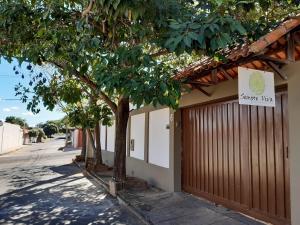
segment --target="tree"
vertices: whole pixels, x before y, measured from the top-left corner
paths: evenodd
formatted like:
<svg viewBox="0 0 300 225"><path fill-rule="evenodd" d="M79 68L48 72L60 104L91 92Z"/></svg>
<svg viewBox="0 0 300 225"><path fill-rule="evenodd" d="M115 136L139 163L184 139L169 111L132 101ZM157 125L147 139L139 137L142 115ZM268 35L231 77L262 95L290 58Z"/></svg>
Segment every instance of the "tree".
<svg viewBox="0 0 300 225"><path fill-rule="evenodd" d="M31 128L28 132L29 137L32 138L36 138L36 142L38 143L43 141L41 140L44 138L46 138L44 131L40 128Z"/></svg>
<svg viewBox="0 0 300 225"><path fill-rule="evenodd" d="M111 125L111 121L112 113L108 106L100 101L94 102L90 99L89 101L77 103L75 106L70 104L65 107L63 111L67 113L67 118L70 125L76 127L82 127L84 131L83 136L86 132L89 136L89 140L93 149L94 153L94 165L95 167L103 165L102 155L101 151L100 130L100 123L104 125ZM94 135L93 137L92 130L94 128ZM83 151L82 154L83 157Z"/></svg>
<svg viewBox="0 0 300 225"><path fill-rule="evenodd" d="M38 130L37 129L33 129L33 128L29 130L28 133L29 137L32 143L33 140L32 139L37 137L38 135Z"/></svg>
<svg viewBox="0 0 300 225"><path fill-rule="evenodd" d="M12 116L8 116L7 118L6 116L5 122L18 125L22 128L28 128L28 124L27 124L25 119L18 117Z"/></svg>
<svg viewBox="0 0 300 225"><path fill-rule="evenodd" d="M97 95L94 90L93 90L83 82L75 81L58 73L48 74L47 79L50 82L41 82L45 77L38 74L36 76L30 66L29 75L31 77L35 77L35 80L30 81L31 83L32 89L23 87L19 83L17 90L24 88L31 92L37 92L40 100L41 99L48 110L53 110L55 106L59 106L61 110L67 114L67 116L61 120L47 121L47 123L53 123L61 130L67 126L83 128L84 133L87 131L91 145L94 149L95 155L94 165L103 165L102 159L99 129L99 120L102 124L106 125L110 124L110 122L112 115L111 111L103 101L99 100ZM82 156L85 156L85 144L82 150ZM95 129L95 135L94 137L91 131L91 130ZM44 124L37 125L43 129ZM87 136L83 135L83 139ZM85 138L82 142L85 143Z"/></svg>
<svg viewBox="0 0 300 225"><path fill-rule="evenodd" d="M34 138L37 137L38 133L39 132L35 129L30 129L28 132L30 138Z"/></svg>
<svg viewBox="0 0 300 225"><path fill-rule="evenodd" d="M45 131L44 133L43 129L39 128L35 129L37 130L37 141L36 142L38 143L43 141L41 140L46 138Z"/></svg>
<svg viewBox="0 0 300 225"><path fill-rule="evenodd" d="M28 61L35 65L51 64L65 78L84 83L90 88L108 105L115 115L116 123L114 177L117 181L124 181L126 177L125 159L126 155L126 130L129 114L129 102L138 107L148 104L169 106L173 108L177 107L181 92L180 82L171 78L178 68L169 63L177 60L174 54L195 53L201 56L206 55L212 55L222 60L219 50L244 42L246 36L250 38L256 38L251 31L255 25L258 29L261 24L257 17L256 11L268 7L267 0L254 1L254 8L252 2L236 0L185 1L177 0L97 1L91 0L88 8L84 1L50 0L25 1L21 0L6 0L0 5L0 31L1 55L10 61L14 56L21 62ZM34 95L27 107L36 113L42 89L36 88ZM297 7L298 2L288 1L274 1L278 5L293 8ZM32 78L38 79L41 85L47 82L42 73ZM27 88L21 90L17 88L17 94L29 93ZM51 103L51 95L43 100L46 105ZM26 94L22 98L24 102L29 99ZM241 10L243 14L236 14ZM33 66L28 65L30 71ZM72 94L73 89L67 91ZM279 21L275 19L273 24ZM266 28L261 31L266 32Z"/></svg>
<svg viewBox="0 0 300 225"><path fill-rule="evenodd" d="M66 131L66 125L63 117L62 119L56 120L47 121L47 123L51 123L56 125L58 128L58 132L61 133L65 133Z"/></svg>
<svg viewBox="0 0 300 225"><path fill-rule="evenodd" d="M51 123L47 123L43 126L43 130L46 136L50 138L55 134L58 133L58 128L55 124Z"/></svg>

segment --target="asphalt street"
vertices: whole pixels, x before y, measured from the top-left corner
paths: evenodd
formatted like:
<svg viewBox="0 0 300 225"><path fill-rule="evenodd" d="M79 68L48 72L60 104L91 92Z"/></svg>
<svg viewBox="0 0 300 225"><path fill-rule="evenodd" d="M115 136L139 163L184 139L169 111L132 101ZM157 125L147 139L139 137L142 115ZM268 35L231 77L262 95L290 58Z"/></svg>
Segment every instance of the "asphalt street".
<svg viewBox="0 0 300 225"><path fill-rule="evenodd" d="M75 150L63 152L57 149L65 144L63 139L56 139L43 143L35 144L26 146L20 150L9 154L0 156L0 224L44 224L120 224L133 225L142 224L136 217L118 203L116 199L112 198L91 179L86 178L76 166L70 161L81 151Z"/></svg>

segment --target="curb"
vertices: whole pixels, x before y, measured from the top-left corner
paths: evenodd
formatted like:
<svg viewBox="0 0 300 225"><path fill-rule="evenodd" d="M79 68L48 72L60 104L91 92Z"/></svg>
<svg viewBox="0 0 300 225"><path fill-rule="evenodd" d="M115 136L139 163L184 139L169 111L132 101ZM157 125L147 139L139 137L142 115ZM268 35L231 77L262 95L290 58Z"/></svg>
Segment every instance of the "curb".
<svg viewBox="0 0 300 225"><path fill-rule="evenodd" d="M105 191L109 193L109 190L106 184L96 176L92 173L81 167L78 162L77 162L73 159L72 158L72 162L81 170L84 175L88 175L90 177L94 178L94 179L98 185L99 184L103 189L104 187Z"/></svg>
<svg viewBox="0 0 300 225"><path fill-rule="evenodd" d="M17 151L21 150L24 146L22 146L16 149L12 150L11 150L7 152L3 153L0 153L0 156L6 155L17 152Z"/></svg>
<svg viewBox="0 0 300 225"><path fill-rule="evenodd" d="M124 206L125 207L133 214L138 218L146 225L152 225L154 224L150 221L144 216L135 208L128 203L128 202L118 194L117 195L116 197L120 205ZM79 163L72 159L72 162L81 170L83 174L93 178L96 182L98 184L105 189L105 190L109 195L109 188L105 182L98 176L92 172L90 172L80 166Z"/></svg>
<svg viewBox="0 0 300 225"><path fill-rule="evenodd" d="M124 206L132 213L141 220L144 224L149 225L154 225L153 223L146 218L133 207L128 203L121 197L118 195L117 194L117 199L120 204Z"/></svg>

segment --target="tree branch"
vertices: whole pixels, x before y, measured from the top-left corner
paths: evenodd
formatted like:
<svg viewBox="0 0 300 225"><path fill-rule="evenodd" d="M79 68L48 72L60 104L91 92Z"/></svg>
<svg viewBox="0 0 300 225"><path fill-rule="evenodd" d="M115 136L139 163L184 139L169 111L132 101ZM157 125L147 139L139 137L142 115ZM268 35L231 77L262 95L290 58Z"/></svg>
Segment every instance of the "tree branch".
<svg viewBox="0 0 300 225"><path fill-rule="evenodd" d="M95 0L90 0L90 2L88 6L82 13L82 18L86 16L88 16L88 15L91 11L95 2Z"/></svg>
<svg viewBox="0 0 300 225"><path fill-rule="evenodd" d="M83 82L89 86L89 87L97 92L98 92L97 87L97 86L94 82L84 75L79 72L75 69L72 69L72 73ZM117 106L104 92L100 90L99 92L99 96L111 109L115 114L117 111ZM60 68L61 69L66 69L67 65L54 61L50 61L48 62Z"/></svg>

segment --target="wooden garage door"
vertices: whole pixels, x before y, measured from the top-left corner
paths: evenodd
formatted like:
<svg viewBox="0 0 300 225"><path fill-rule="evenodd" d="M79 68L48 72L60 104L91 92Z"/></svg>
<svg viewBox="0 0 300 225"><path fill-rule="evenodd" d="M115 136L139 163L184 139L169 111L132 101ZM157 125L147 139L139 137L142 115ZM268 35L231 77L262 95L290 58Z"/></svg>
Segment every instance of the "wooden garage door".
<svg viewBox="0 0 300 225"><path fill-rule="evenodd" d="M289 173L287 119L287 94L283 92L276 95L276 108L239 105L237 100L205 105L182 109L183 143L182 166L182 184L183 190L209 199L251 215L276 224L289 224L290 212Z"/></svg>

